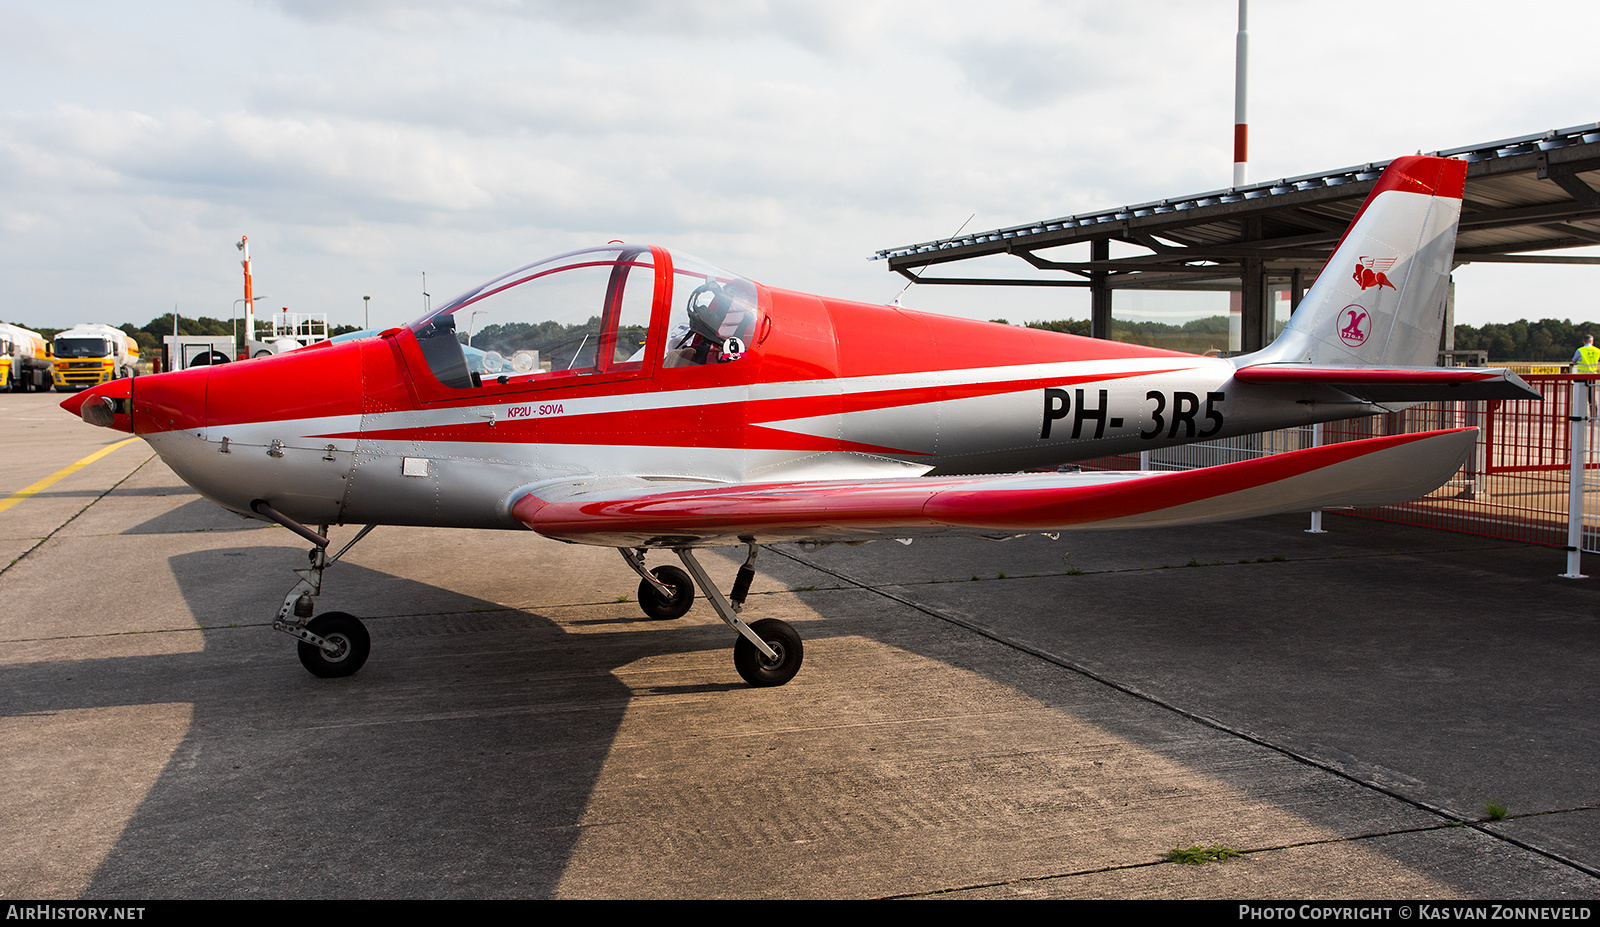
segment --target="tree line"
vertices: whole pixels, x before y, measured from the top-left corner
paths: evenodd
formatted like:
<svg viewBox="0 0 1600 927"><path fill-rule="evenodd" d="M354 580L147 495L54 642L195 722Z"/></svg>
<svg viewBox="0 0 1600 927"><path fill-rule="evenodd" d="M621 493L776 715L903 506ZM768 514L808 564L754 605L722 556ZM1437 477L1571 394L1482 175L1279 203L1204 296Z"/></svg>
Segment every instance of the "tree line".
<svg viewBox="0 0 1600 927"><path fill-rule="evenodd" d="M1544 319L1534 322L1524 319L1509 323L1490 323L1478 328L1459 324L1455 326L1455 346L1457 350L1487 350L1490 363L1514 361L1546 361L1560 363L1568 362L1588 334L1600 335L1600 324L1585 322L1574 323L1568 320Z"/></svg>
<svg viewBox="0 0 1600 927"><path fill-rule="evenodd" d="M1219 315L1193 320L1180 324L1115 320L1113 326L1113 337L1116 341L1200 354L1229 350L1229 316ZM1090 322L1086 320L1067 319L1051 321L1033 321L1025 323L1025 327L1084 336L1090 336ZM993 319L997 323L1010 324L1004 319Z"/></svg>

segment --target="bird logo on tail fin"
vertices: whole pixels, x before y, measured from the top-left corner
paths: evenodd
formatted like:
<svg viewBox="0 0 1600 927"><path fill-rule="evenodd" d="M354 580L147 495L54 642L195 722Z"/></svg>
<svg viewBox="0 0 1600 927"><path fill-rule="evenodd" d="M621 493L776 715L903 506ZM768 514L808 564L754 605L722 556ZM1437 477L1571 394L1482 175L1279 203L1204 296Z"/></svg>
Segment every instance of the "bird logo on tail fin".
<svg viewBox="0 0 1600 927"><path fill-rule="evenodd" d="M1386 271L1392 268L1398 258L1376 258L1363 256L1358 259L1357 266L1353 274L1353 278L1360 286L1363 291L1373 286L1395 289L1394 285L1386 275Z"/></svg>

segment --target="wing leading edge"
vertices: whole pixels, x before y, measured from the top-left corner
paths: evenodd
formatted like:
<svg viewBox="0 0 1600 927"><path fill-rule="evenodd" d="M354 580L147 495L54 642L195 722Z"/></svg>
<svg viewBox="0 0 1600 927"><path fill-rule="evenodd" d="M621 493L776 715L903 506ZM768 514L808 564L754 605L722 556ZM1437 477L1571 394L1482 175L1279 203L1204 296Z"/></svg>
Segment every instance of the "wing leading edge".
<svg viewBox="0 0 1600 927"><path fill-rule="evenodd" d="M1430 492L1454 475L1472 449L1477 429L1465 428L1353 441L1284 453L1228 465L1175 472L1030 473L961 477L707 485L664 492L641 481L577 483L524 495L511 509L521 523L544 536L571 542L618 547L691 547L806 539L835 540L1008 534L1094 528L1137 528L1202 523L1340 506L1371 506L1405 501Z"/></svg>

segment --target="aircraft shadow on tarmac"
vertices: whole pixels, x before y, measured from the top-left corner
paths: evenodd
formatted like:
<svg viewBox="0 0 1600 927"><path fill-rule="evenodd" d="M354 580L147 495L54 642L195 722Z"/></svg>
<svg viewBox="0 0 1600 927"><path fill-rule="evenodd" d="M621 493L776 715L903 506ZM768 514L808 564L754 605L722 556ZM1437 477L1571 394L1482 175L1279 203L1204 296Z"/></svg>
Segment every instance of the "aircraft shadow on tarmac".
<svg viewBox="0 0 1600 927"><path fill-rule="evenodd" d="M403 605L406 616L366 616L375 639L374 658L357 677L317 680L300 669L293 639L261 626L295 557L278 548L218 548L169 558L190 610L206 628L201 652L0 666L0 690L9 693L7 715L186 702L194 706L190 728L85 891L86 897L540 897L552 894L581 826L579 821L633 691L610 672L614 667L666 652L708 650L725 660L730 634L720 623L676 626L635 616L646 632L571 636L545 617L342 562L331 572L348 599L379 595L384 606ZM256 605L229 628L229 596L261 560L273 560L270 583L257 586ZM136 534L187 523L185 513L197 501L133 529ZM678 692L744 688L728 665L728 683L670 688Z"/></svg>
<svg viewBox="0 0 1600 927"><path fill-rule="evenodd" d="M639 621L641 632L571 634L549 617L345 562L336 567L341 600L365 601L375 658L353 679L317 680L300 670L291 640L262 626L297 555L260 547L214 549L179 555L169 561L191 611L208 629L200 652L0 667L0 691L8 692L9 714L172 703L193 704L191 727L86 889L85 897L548 897L555 893L585 827L584 815L629 705L641 694L612 673L615 668L659 655L705 651L725 666L730 633L719 623L672 624L627 617L630 606L579 620L593 625ZM798 592L829 620L800 625L808 641L850 633L981 676L1003 672L996 682L1178 763L1211 753L1255 749L1210 730L1173 737L1170 721L1073 673L1010 672L1031 658L994 660L992 646L922 614L842 615L838 590ZM1158 636L1226 613L1239 598L1262 590L1244 581L1213 597L1197 596L1182 615L1165 615L1153 601L1144 633ZM1206 769L1252 800L1283 801L1285 785L1221 762ZM1336 833L1350 826L1349 810L1302 799L1288 810ZM743 688L727 665L727 684L690 683L651 690L674 693ZM189 504L132 531L188 524ZM765 565L781 576L805 574L775 557ZM1475 877L1464 869L1458 890L1471 893ZM239 595L251 596L248 614L235 614ZM1063 810L1062 827L1075 815L1100 811ZM1084 600L1057 607L1088 609Z"/></svg>

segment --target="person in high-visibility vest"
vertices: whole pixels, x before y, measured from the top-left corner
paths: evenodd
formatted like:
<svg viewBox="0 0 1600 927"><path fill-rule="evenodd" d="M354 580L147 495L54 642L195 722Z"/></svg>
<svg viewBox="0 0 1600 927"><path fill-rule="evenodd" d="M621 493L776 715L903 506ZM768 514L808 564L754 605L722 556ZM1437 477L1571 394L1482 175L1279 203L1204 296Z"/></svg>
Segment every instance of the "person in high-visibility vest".
<svg viewBox="0 0 1600 927"><path fill-rule="evenodd" d="M1600 348L1594 347L1594 335L1586 335L1585 344L1577 349L1571 361L1571 373L1578 375L1600 373ZM1596 385L1592 380L1585 382L1581 386L1576 381L1573 385L1574 390L1584 389L1588 395L1587 409L1591 430L1594 426L1595 420L1600 413L1600 396L1596 396ZM1575 403L1581 400L1574 399Z"/></svg>
<svg viewBox="0 0 1600 927"><path fill-rule="evenodd" d="M1600 373L1600 348L1596 348L1594 344L1594 335L1586 336L1585 344L1577 349L1571 361L1571 372L1575 374L1594 373Z"/></svg>

